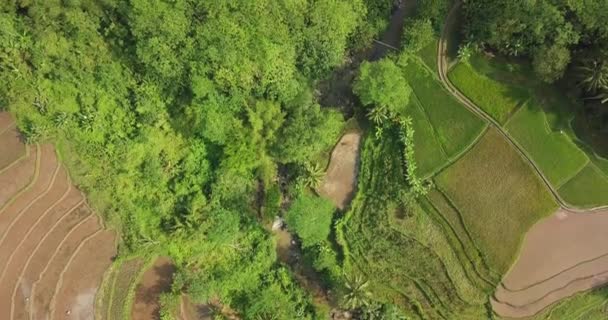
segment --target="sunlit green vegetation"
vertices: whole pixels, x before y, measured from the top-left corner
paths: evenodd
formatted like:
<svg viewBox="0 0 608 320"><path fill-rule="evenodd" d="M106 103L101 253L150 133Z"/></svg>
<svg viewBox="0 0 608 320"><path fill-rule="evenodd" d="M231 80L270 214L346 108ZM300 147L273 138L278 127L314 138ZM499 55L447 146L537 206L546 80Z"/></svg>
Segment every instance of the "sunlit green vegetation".
<svg viewBox="0 0 608 320"><path fill-rule="evenodd" d="M608 176L606 175L593 164L589 164L584 168L575 176L560 188L559 192L566 202L576 206L585 207L591 207L604 205L608 205Z"/></svg>
<svg viewBox="0 0 608 320"><path fill-rule="evenodd" d="M407 109L407 114L412 118L414 131L415 151L415 156L418 166L419 174L424 177L428 176L443 166L447 161L447 156L436 135L435 129L431 124L423 108L415 97L410 103Z"/></svg>
<svg viewBox="0 0 608 320"><path fill-rule="evenodd" d="M583 151L578 148L567 135L561 132L557 132L551 131L546 119L544 112L535 101L531 100L521 107L511 119L506 127L508 131L540 167L543 172L554 186L558 187L576 174L586 165L589 160Z"/></svg>
<svg viewBox="0 0 608 320"><path fill-rule="evenodd" d="M493 80L475 71L471 65L466 63L459 63L448 74L450 81L473 102L489 114L500 123L504 123L517 106L521 104L528 99L528 94L526 90L520 87L507 85Z"/></svg>
<svg viewBox="0 0 608 320"><path fill-rule="evenodd" d="M523 236L535 222L553 212L558 207L550 192L533 170L497 130L491 128L475 146L454 164L437 176L436 181L441 190L445 192L462 215L463 220L471 234L473 240L487 257L489 266L500 275L506 272L514 260Z"/></svg>
<svg viewBox="0 0 608 320"><path fill-rule="evenodd" d="M424 109L431 123L437 132L438 138L449 157L453 157L462 152L465 148L469 146L482 131L485 125L483 121L470 112L456 101L442 86L430 72L414 59L411 60L404 69L404 74L413 90L413 93Z"/></svg>

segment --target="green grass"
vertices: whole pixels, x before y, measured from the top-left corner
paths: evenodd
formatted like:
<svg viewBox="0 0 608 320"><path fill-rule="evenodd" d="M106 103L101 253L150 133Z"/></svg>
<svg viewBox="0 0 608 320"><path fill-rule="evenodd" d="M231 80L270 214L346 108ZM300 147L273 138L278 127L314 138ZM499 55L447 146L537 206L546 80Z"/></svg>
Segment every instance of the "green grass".
<svg viewBox="0 0 608 320"><path fill-rule="evenodd" d="M591 207L603 205L608 205L608 177L593 164L589 164L573 178L565 184L559 189L559 193L564 199L569 204L582 207Z"/></svg>
<svg viewBox="0 0 608 320"><path fill-rule="evenodd" d="M438 223L427 206L407 206L404 191L407 190L402 159L399 151L402 147L397 137L385 133L380 141L369 135L365 140L361 155L361 166L359 178L359 191L349 210L338 226L337 237L344 250L344 267L347 273L360 273L370 281L370 288L377 300L396 303L407 312L409 319L453 319L465 314L470 319L480 319L485 312L488 290L495 286L482 287L472 273L472 266L462 264L463 251L452 246L452 240L445 232L443 224Z"/></svg>
<svg viewBox="0 0 608 320"><path fill-rule="evenodd" d="M533 170L495 129L490 129L478 143L457 162L438 175L436 179L437 184L458 208L462 215L463 220L475 242L487 257L489 265L500 274L504 274L513 262L519 248L523 236L535 222L553 212L558 207L547 188Z"/></svg>
<svg viewBox="0 0 608 320"><path fill-rule="evenodd" d="M438 40L434 40L428 45L417 52L417 56L419 56L427 67L428 67L436 74L438 74L437 63Z"/></svg>
<svg viewBox="0 0 608 320"><path fill-rule="evenodd" d="M434 129L428 119L417 99L414 97L409 104L407 112L413 121L414 135L414 153L418 169L418 176L425 177L431 174L446 164L448 160L444 150L437 138Z"/></svg>
<svg viewBox="0 0 608 320"><path fill-rule="evenodd" d="M476 71L470 64L458 63L448 74L450 81L465 95L473 102L489 114L496 120L501 123L505 122L516 107L528 99L529 95L527 91L521 87L508 85L494 80Z"/></svg>
<svg viewBox="0 0 608 320"><path fill-rule="evenodd" d="M135 289L135 286L138 278L138 274L140 273L145 262L142 258L134 258L129 260L124 261L117 270L112 288L111 301L108 312L110 319L116 319L118 320L130 318L131 305L127 305L130 292Z"/></svg>
<svg viewBox="0 0 608 320"><path fill-rule="evenodd" d="M430 214L437 213L438 217L437 220L444 225L444 232L448 235L452 234L453 238L451 244L461 250L463 255L461 259L463 264L470 263L476 279L480 287L488 286L489 292L493 292L495 286L500 280L501 275L494 272L490 269L487 262L487 258L474 241L463 222L462 215L448 200L438 189L432 189L427 196L427 200L423 202L431 206L433 210L427 210Z"/></svg>
<svg viewBox="0 0 608 320"><path fill-rule="evenodd" d="M416 97L423 107L431 123L436 130L438 139L449 157L455 157L468 147L483 130L486 124L461 105L447 92L443 88L436 78L424 67L412 58L404 69L405 75Z"/></svg>
<svg viewBox="0 0 608 320"><path fill-rule="evenodd" d="M104 276L102 284L97 294L96 311L96 319L110 319L109 312L112 301L112 290L115 279L118 272L117 264L115 262L106 272Z"/></svg>
<svg viewBox="0 0 608 320"><path fill-rule="evenodd" d="M538 165L543 172L548 178L552 185L558 188L565 182L571 178L585 166L589 160L585 153L574 144L568 135L562 133L551 131L546 120L545 114L542 110L534 101L530 100L511 118L506 127L508 131L525 150Z"/></svg>

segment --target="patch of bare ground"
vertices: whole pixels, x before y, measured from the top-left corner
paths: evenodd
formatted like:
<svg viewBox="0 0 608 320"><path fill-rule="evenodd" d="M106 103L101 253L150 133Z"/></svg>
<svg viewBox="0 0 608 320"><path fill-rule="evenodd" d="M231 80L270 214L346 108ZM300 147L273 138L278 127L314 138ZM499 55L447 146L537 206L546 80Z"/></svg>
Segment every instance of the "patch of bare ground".
<svg viewBox="0 0 608 320"><path fill-rule="evenodd" d="M28 319L27 307L31 297L33 283L37 280L47 264L51 259L54 252L59 248L61 241L75 229L84 222L86 217L90 215L89 209L82 205L82 196L78 202L71 208L66 213L39 242L34 251L29 257L19 276L17 285L13 288L12 297L11 319L15 320Z"/></svg>
<svg viewBox="0 0 608 320"><path fill-rule="evenodd" d="M0 133L1 133L8 129L13 125L14 125L14 121L11 115L7 112L0 112Z"/></svg>
<svg viewBox="0 0 608 320"><path fill-rule="evenodd" d="M60 201L50 207L39 215L38 219L33 223L28 231L21 235L21 240L13 243L14 248L7 260L6 266L0 274L0 318L8 314L7 318L11 318L10 313L12 302L12 297L14 289L18 284L21 272L26 268L27 264L37 247L44 242L47 234L54 229L65 216L78 205L81 200L80 194L76 189L70 188L68 180L68 188Z"/></svg>
<svg viewBox="0 0 608 320"><path fill-rule="evenodd" d="M561 209L553 215L538 222L527 234L518 260L504 278L501 285L496 290L492 304L494 311L501 316L517 318L532 316L550 305L576 293L608 283L608 249L605 245L608 241L608 210L592 213L574 213Z"/></svg>
<svg viewBox="0 0 608 320"><path fill-rule="evenodd" d="M0 146L2 146L2 152L0 152L0 169L4 168L17 160L25 154L26 148L21 139L20 133L14 124L9 128L4 131L5 132L0 133Z"/></svg>
<svg viewBox="0 0 608 320"><path fill-rule="evenodd" d="M2 212L2 208L8 205L11 199L18 196L20 191L25 191L29 185L32 185L35 181L37 177L37 167L39 163L39 154L36 146L29 146L25 156L3 169L0 169L0 186L4 186L0 190L0 215Z"/></svg>
<svg viewBox="0 0 608 320"><path fill-rule="evenodd" d="M172 261L166 257L159 257L149 269L144 273L140 282L137 286L135 293L135 300L133 304L131 316L131 320L147 320L160 319L160 303L159 299L161 293L170 291L173 279L173 275L175 271L175 267Z"/></svg>
<svg viewBox="0 0 608 320"><path fill-rule="evenodd" d="M180 301L180 320L213 320L213 312L210 306L206 305L198 305L193 303L187 295L182 295Z"/></svg>
<svg viewBox="0 0 608 320"><path fill-rule="evenodd" d="M92 237L83 242L74 255L65 263L65 267L60 276L53 298L51 305L50 312L53 319L94 319L95 297L105 271L110 265L116 254L115 234L111 231L101 230Z"/></svg>
<svg viewBox="0 0 608 320"><path fill-rule="evenodd" d="M358 160L361 138L361 132L350 132L343 135L332 151L329 165L323 181L318 190L319 194L329 199L341 210L346 207L354 195L356 187L356 181L358 164Z"/></svg>
<svg viewBox="0 0 608 320"><path fill-rule="evenodd" d="M20 214L36 203L36 201L50 191L51 183L58 168L57 159L52 148L47 145L40 147L37 157L37 171L33 182L27 189L22 192L18 192L13 186L13 179L17 177L3 179L5 176L0 177L0 190L0 198L5 194L1 192L7 192L4 200L14 197L0 209L0 236L4 235L7 228Z"/></svg>
<svg viewBox="0 0 608 320"><path fill-rule="evenodd" d="M0 238L0 276L5 273L5 269L11 256L21 242L35 226L38 221L62 202L67 195L70 187L69 180L65 171L59 167L55 173L51 183L49 192L41 197L25 210L21 211L19 215L8 226L5 233Z"/></svg>
<svg viewBox="0 0 608 320"><path fill-rule="evenodd" d="M30 319L46 319L50 317L51 301L53 297L61 274L66 266L66 262L70 260L79 246L99 232L100 226L96 216L92 213L84 222L74 229L69 232L62 240L60 244L53 253L51 258L37 278L32 286L28 309Z"/></svg>

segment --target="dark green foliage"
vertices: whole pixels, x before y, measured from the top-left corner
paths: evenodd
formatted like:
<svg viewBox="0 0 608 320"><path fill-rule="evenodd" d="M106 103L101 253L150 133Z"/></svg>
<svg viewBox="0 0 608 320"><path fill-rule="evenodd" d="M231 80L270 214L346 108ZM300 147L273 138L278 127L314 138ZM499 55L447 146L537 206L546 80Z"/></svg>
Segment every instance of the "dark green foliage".
<svg viewBox="0 0 608 320"><path fill-rule="evenodd" d="M608 2L602 1L575 1L559 0L555 1L545 0L531 2L523 0L511 1L473 0L464 3L465 33L470 41L486 44L504 54L516 56L524 55L532 59L535 72L545 81L552 82L562 77L569 64L582 58L592 56L599 57L598 47L604 47L608 38L608 29L605 22L608 10Z"/></svg>
<svg viewBox="0 0 608 320"><path fill-rule="evenodd" d="M311 195L304 192L299 195L292 204L286 216L286 220L288 227L296 233L302 241L303 247L309 247L320 244L328 238L330 232L333 214L335 210L334 206L329 200Z"/></svg>
<svg viewBox="0 0 608 320"><path fill-rule="evenodd" d="M87 193L92 204L122 236L121 251L134 254L166 249L181 270L179 290L187 290L200 302L215 296L246 318L263 317L272 310L281 318L311 318L310 303L288 273L277 267L273 242L255 219L254 197L257 185L268 186L265 208L268 215L277 215L281 198L276 182L278 164L306 163L334 143L344 120L336 110L319 108L311 84L342 63L351 38L363 23L366 8L362 1L333 0L303 1L242 0L234 1L149 0L3 1L0 7L0 105L14 114L28 142L52 139L58 143L75 182ZM324 227L329 233L331 213Z"/></svg>
<svg viewBox="0 0 608 320"><path fill-rule="evenodd" d="M278 184L274 184L269 187L265 190L264 206L263 208L264 212L264 216L269 219L273 219L280 214L280 207L282 199L282 196L280 188Z"/></svg>
<svg viewBox="0 0 608 320"><path fill-rule="evenodd" d="M405 79L401 70L392 59L386 58L376 62L362 62L360 69L359 74L353 86L353 91L360 99L363 105L374 108L378 108L387 112L387 114L404 115L406 107L409 101L412 90Z"/></svg>
<svg viewBox="0 0 608 320"><path fill-rule="evenodd" d="M402 46L406 51L414 53L419 51L429 45L433 41L435 40L435 36L431 21L427 19L414 19L405 23L402 39Z"/></svg>

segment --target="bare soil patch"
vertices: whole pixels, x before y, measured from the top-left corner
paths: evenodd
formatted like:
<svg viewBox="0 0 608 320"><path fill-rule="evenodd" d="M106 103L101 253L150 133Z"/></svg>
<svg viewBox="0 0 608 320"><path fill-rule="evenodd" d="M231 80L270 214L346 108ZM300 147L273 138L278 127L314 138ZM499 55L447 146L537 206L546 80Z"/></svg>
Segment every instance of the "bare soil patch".
<svg viewBox="0 0 608 320"><path fill-rule="evenodd" d="M0 236L4 233L7 227L19 213L33 205L36 200L44 195L48 191L58 166L57 160L53 151L49 146L41 146L38 152L37 159L38 163L37 166L38 170L33 182L24 192L18 192L19 188L14 186L16 177L10 174L0 176L0 203L3 203L3 207L0 208Z"/></svg>
<svg viewBox="0 0 608 320"><path fill-rule="evenodd" d="M28 303L32 298L32 287L34 283L39 277L57 249L59 248L63 239L86 221L85 219L91 215L90 211L79 201L76 207L69 210L68 214L60 220L58 224L52 228L39 243L38 246L28 260L25 267L21 272L17 286L13 289L12 298L12 319L28 319L28 310L27 312Z"/></svg>
<svg viewBox="0 0 608 320"><path fill-rule="evenodd" d="M7 129L2 133L0 133L0 146L2 146L2 152L0 152L0 169L5 167L16 161L25 154L26 148L21 139L20 133L14 125Z"/></svg>
<svg viewBox="0 0 608 320"><path fill-rule="evenodd" d="M160 319L160 306L159 297L162 292L168 292L171 288L175 267L170 259L165 257L160 257L155 262L150 269L146 271L136 289L135 299L132 310L131 319L136 320L145 320Z"/></svg>
<svg viewBox="0 0 608 320"><path fill-rule="evenodd" d="M4 132L7 129L15 123L14 120L10 114L11 113L5 112L0 112L0 133Z"/></svg>
<svg viewBox="0 0 608 320"><path fill-rule="evenodd" d="M70 187L67 173L63 170L59 170L54 177L48 193L34 202L29 208L20 212L7 228L6 232L0 238L0 274L3 273L9 258L23 239L30 231L35 226L37 221L53 209L66 197Z"/></svg>
<svg viewBox="0 0 608 320"><path fill-rule="evenodd" d="M198 305L193 303L187 295L182 295L180 302L180 316L181 320L213 320L213 311L210 306L206 305Z"/></svg>
<svg viewBox="0 0 608 320"><path fill-rule="evenodd" d="M60 277L54 298L55 305L51 305L51 314L53 314L55 319L94 319L95 297L105 271L110 265L116 254L115 235L112 231L103 230L87 240L83 244L72 258L67 263L66 268Z"/></svg>
<svg viewBox="0 0 608 320"><path fill-rule="evenodd" d="M74 189L68 189L60 202L50 207L44 212L39 215L39 218L25 234L23 234L20 241L13 243L14 248L7 261L6 267L0 274L0 314L0 318L4 315L11 319L10 314L13 292L18 283L21 272L25 269L28 261L38 246L45 238L48 233L53 230L62 219L65 216L78 205L81 200L80 194Z"/></svg>
<svg viewBox="0 0 608 320"><path fill-rule="evenodd" d="M50 307L53 296L61 274L64 269L67 262L82 242L90 238L100 230L99 223L95 215L90 215L84 222L66 236L49 261L32 286L32 292L28 307L31 319L44 319L50 317Z"/></svg>
<svg viewBox="0 0 608 320"><path fill-rule="evenodd" d="M34 182L36 182L32 180L36 179L37 153L37 147L29 145L27 155L10 165L0 170L0 185L4 187L0 189L0 213L2 207L6 205L13 197L17 196L18 192Z"/></svg>
<svg viewBox="0 0 608 320"><path fill-rule="evenodd" d="M608 211L592 213L574 213L561 209L550 217L543 219L533 226L526 236L518 259L504 278L502 284L497 290L492 304L495 311L501 316L518 317L530 316L537 313L549 305L573 294L608 282L608 231Z"/></svg>
<svg viewBox="0 0 608 320"><path fill-rule="evenodd" d="M328 198L340 209L344 209L348 204L354 195L356 187L356 181L358 165L358 160L361 138L360 132L350 132L342 136L332 152L330 162L322 184L318 191L320 195Z"/></svg>

